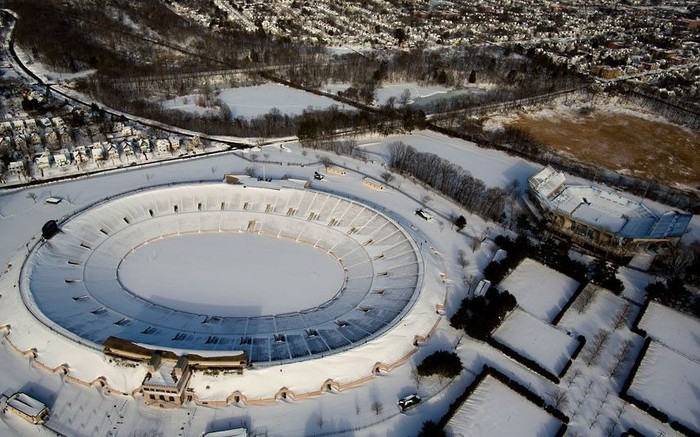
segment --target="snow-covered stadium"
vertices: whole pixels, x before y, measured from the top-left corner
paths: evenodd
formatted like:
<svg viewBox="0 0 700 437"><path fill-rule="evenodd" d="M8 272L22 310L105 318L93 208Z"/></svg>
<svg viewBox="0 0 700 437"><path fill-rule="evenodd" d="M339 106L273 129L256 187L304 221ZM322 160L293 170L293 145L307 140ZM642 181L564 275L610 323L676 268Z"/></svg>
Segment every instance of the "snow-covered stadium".
<svg viewBox="0 0 700 437"><path fill-rule="evenodd" d="M342 351L371 340L392 327L413 305L423 282L423 261L414 239L391 218L366 205L332 194L291 187L264 188L220 183L178 185L138 191L102 201L58 222L61 232L35 246L22 269L20 287L25 304L46 325L79 342L99 349L110 335L155 349L186 351L245 351L251 362L262 364L298 361Z"/></svg>

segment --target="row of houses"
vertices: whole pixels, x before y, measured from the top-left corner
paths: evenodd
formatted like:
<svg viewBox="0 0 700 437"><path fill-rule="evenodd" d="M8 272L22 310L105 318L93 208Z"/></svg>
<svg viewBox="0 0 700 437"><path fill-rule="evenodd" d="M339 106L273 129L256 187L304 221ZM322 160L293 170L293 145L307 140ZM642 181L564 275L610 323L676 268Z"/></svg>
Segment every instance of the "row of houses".
<svg viewBox="0 0 700 437"><path fill-rule="evenodd" d="M45 150L32 158L31 162L38 170L44 170L54 167L59 168L74 164L79 165L91 162L97 162L109 160L119 160L123 157L128 159L153 153L161 155L174 153L184 146L187 151L203 148L203 144L197 137L183 143L179 137L171 137L167 139L157 139L141 138L127 139L117 142L103 141L94 143L88 146L81 145L70 148L65 148L55 151ZM10 162L7 170L10 175L25 175L29 169L29 162L19 156L15 161Z"/></svg>

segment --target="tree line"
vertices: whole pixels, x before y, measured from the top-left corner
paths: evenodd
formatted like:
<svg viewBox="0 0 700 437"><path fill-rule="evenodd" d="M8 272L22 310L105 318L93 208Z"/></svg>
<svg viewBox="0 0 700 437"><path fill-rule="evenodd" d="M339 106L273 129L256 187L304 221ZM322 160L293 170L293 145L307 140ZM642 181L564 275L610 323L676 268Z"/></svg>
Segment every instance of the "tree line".
<svg viewBox="0 0 700 437"><path fill-rule="evenodd" d="M507 191L498 187L486 187L482 181L472 176L470 172L434 154L419 152L414 148L399 141L388 144L390 167L397 172L410 175L449 197L468 210L485 218L499 222L503 219L508 195Z"/></svg>

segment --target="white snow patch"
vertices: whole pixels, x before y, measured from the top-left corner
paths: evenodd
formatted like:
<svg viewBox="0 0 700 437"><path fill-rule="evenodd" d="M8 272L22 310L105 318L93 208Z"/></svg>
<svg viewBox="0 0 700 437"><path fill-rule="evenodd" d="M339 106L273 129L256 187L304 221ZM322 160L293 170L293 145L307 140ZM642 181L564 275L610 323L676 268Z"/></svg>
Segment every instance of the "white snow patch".
<svg viewBox="0 0 700 437"><path fill-rule="evenodd" d="M676 420L700 432L700 364L676 353L657 342L652 342L646 353L630 387L629 394L652 405L656 408L668 414L671 420Z"/></svg>
<svg viewBox="0 0 700 437"><path fill-rule="evenodd" d="M493 338L539 364L554 375L558 375L566 364L576 348L577 342L567 334L516 308L493 334Z"/></svg>
<svg viewBox="0 0 700 437"><path fill-rule="evenodd" d="M526 259L498 285L501 290L507 290L516 297L519 306L536 317L551 322L575 292L579 285L577 281L531 259Z"/></svg>
<svg viewBox="0 0 700 437"><path fill-rule="evenodd" d="M640 322L639 327L645 330L651 337L672 349L700 361L700 321L693 317L679 312L655 302L651 302Z"/></svg>
<svg viewBox="0 0 700 437"><path fill-rule="evenodd" d="M454 436L488 436L495 437L500 436L509 437L517 435L554 435L560 426L559 421L491 376L487 376L470 396L460 407L445 428L448 434Z"/></svg>
<svg viewBox="0 0 700 437"><path fill-rule="evenodd" d="M180 235L151 242L132 252L123 259L118 269L121 282L133 293L153 303L177 310L218 316L251 317L267 314L278 314L311 308L331 299L343 283L342 269L334 259L320 250L285 239L251 234L227 233L208 233ZM272 265L276 274L269 274Z"/></svg>

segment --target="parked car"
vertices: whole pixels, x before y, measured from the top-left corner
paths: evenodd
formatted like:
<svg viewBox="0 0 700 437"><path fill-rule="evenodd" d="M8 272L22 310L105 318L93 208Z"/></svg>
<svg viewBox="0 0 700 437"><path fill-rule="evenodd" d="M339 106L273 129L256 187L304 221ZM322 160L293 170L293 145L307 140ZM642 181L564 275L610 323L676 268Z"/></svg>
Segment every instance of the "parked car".
<svg viewBox="0 0 700 437"><path fill-rule="evenodd" d="M405 411L421 402L421 397L416 394L411 394L399 400L398 403L399 408L403 411Z"/></svg>
<svg viewBox="0 0 700 437"><path fill-rule="evenodd" d="M416 211L415 214L427 221L433 220L432 219L433 217L424 210L422 209L420 209Z"/></svg>
<svg viewBox="0 0 700 437"><path fill-rule="evenodd" d="M317 172L314 172L314 179L319 180L323 180L325 176Z"/></svg>

